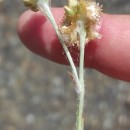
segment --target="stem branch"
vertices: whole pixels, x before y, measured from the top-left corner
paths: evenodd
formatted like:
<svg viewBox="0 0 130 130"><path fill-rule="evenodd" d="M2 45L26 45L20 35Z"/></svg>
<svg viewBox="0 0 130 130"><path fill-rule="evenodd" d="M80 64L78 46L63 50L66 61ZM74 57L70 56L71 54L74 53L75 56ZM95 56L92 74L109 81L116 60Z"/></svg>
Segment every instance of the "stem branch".
<svg viewBox="0 0 130 130"><path fill-rule="evenodd" d="M43 1L39 0L39 4L38 5L39 9L42 13L46 15L52 24L61 43L67 57L69 62L72 69L72 72L74 77L73 77L75 81L77 89L78 89L77 96L78 94L78 99L77 99L78 101L77 112L76 116L77 114L76 126L76 130L83 130L84 128L83 114L84 100L84 92L85 94L84 85L84 57L85 41L86 33L84 29L84 24L83 22L79 20L78 23L78 33L80 41L80 55L79 72L79 77L75 66L71 55L65 43L62 38L61 34L60 33L57 25L52 14L47 1L44 3Z"/></svg>
<svg viewBox="0 0 130 130"><path fill-rule="evenodd" d="M77 116L76 126L76 130L83 130L84 128L84 121L83 116L84 100L84 95L85 91L84 84L84 57L85 43L86 39L85 41L86 37L85 39L86 35L86 33L84 29L84 23L82 21L78 21L78 31L80 42L80 59L79 63L80 61L79 66L79 80L81 88L80 87L80 92L78 96Z"/></svg>
<svg viewBox="0 0 130 130"><path fill-rule="evenodd" d="M39 9L42 13L46 15L52 24L60 41L67 57L71 67L72 71L74 77L73 77L76 84L77 89L80 88L80 85L78 76L77 71L72 58L70 53L64 41L63 40L61 35L60 35L58 27L55 21L50 9L48 5L48 3L44 3L40 2L40 0L39 1L39 5L38 3Z"/></svg>

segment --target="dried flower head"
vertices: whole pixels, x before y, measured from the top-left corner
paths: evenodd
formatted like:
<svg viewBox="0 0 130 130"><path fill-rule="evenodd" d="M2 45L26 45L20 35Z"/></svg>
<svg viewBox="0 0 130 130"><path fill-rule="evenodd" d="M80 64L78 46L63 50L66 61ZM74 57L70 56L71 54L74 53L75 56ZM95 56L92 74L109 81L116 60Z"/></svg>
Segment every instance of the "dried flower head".
<svg viewBox="0 0 130 130"><path fill-rule="evenodd" d="M86 36L86 43L97 38L99 38L101 37L99 33L96 31L95 27L99 22L102 9L102 7L97 3L93 0L68 0L68 6L66 6L64 7L65 13L65 15L62 23L59 29L64 40L68 46L79 46L79 38L77 29L78 27L78 21L82 21L84 23L85 29L87 35Z"/></svg>
<svg viewBox="0 0 130 130"><path fill-rule="evenodd" d="M52 0L23 0L25 6L30 8L32 11L37 12L35 11L41 11L42 13L44 12L40 10L44 10L44 8L49 7L50 7L51 1Z"/></svg>
<svg viewBox="0 0 130 130"><path fill-rule="evenodd" d="M25 6L29 7L30 9L36 12L37 10L38 12L37 1L39 0L23 0Z"/></svg>

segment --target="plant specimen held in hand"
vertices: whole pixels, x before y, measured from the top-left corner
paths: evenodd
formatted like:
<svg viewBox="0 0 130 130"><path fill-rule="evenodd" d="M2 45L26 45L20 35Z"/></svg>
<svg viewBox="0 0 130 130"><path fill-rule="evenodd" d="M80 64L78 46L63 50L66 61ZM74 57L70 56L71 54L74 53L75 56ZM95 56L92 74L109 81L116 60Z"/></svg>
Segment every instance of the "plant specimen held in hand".
<svg viewBox="0 0 130 130"><path fill-rule="evenodd" d="M64 50L66 56L68 60L71 67L72 72L70 73L69 74L74 82L76 86L77 100L77 107L76 118L77 116L76 123L76 130L83 130L84 128L83 110L84 104L84 95L85 91L84 76L84 53L85 47L88 43L90 41L101 37L96 28L97 25L99 24L102 7L97 3L93 0L68 0L68 5L63 7L65 12L61 25L57 25L49 7L49 0L23 0L25 5L34 11L39 11L49 19L52 24ZM70 48L74 46L79 49L79 61L78 66L79 64L79 69L76 69L76 65L74 64L74 60L71 55L69 50L68 47Z"/></svg>

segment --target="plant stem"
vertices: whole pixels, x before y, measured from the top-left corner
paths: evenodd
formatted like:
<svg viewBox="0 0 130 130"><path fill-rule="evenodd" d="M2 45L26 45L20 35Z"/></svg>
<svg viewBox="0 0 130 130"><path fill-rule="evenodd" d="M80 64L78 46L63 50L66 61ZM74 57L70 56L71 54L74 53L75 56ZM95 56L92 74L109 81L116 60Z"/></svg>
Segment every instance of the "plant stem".
<svg viewBox="0 0 130 130"><path fill-rule="evenodd" d="M61 35L60 35L58 27L55 21L50 9L48 5L48 3L44 3L40 0L39 1L39 5L38 3L39 9L42 13L46 15L52 24L60 41L67 57L71 67L73 75L74 81L76 84L77 89L81 88L80 87L79 79L76 68L74 64L73 60L69 51L64 41L63 40Z"/></svg>
<svg viewBox="0 0 130 130"><path fill-rule="evenodd" d="M58 28L58 27L51 12L47 2L44 3L43 1L39 0L39 5L38 3L39 9L42 13L46 15L52 24L61 43L67 57L69 62L72 69L73 77L76 84L77 89L78 101L77 112L76 116L77 114L76 126L76 130L83 130L84 128L83 115L84 99L84 92L85 94L84 85L84 56L85 40L86 34L84 30L84 23L81 21L79 21L78 34L79 34L80 42L80 55L79 72L79 77L75 66L71 55L64 41L63 40Z"/></svg>
<svg viewBox="0 0 130 130"><path fill-rule="evenodd" d="M80 40L80 59L79 63L80 61L79 66L79 80L81 88L80 87L80 92L78 96L78 100L77 113L77 119L76 126L76 130L83 130L84 128L84 121L83 116L84 100L84 95L85 91L84 84L84 57L85 43L86 39L85 41L86 33L84 29L84 23L82 21L78 21L78 27L79 25L78 30L78 32Z"/></svg>

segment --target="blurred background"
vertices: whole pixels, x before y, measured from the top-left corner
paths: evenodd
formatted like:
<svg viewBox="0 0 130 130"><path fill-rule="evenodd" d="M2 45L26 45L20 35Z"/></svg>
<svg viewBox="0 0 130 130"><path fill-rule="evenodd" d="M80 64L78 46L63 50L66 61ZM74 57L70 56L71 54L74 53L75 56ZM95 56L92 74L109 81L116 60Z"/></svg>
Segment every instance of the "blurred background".
<svg viewBox="0 0 130 130"><path fill-rule="evenodd" d="M0 7L0 130L74 130L75 126L76 95L74 91L73 84L68 77L67 72L69 69L69 67L57 64L42 58L34 54L33 54L24 47L18 37L17 32L17 25L18 19L22 12L27 9L22 5L22 0L4 0L4 3ZM94 70L89 70L89 68L86 72L85 79L87 87L86 97L84 117L85 117L85 130L130 130L130 85L129 83L110 78ZM130 0L100 0L99 2L104 5L104 12L116 14L122 13L123 14L130 14ZM52 6L63 6L67 1L65 0L52 0Z"/></svg>

